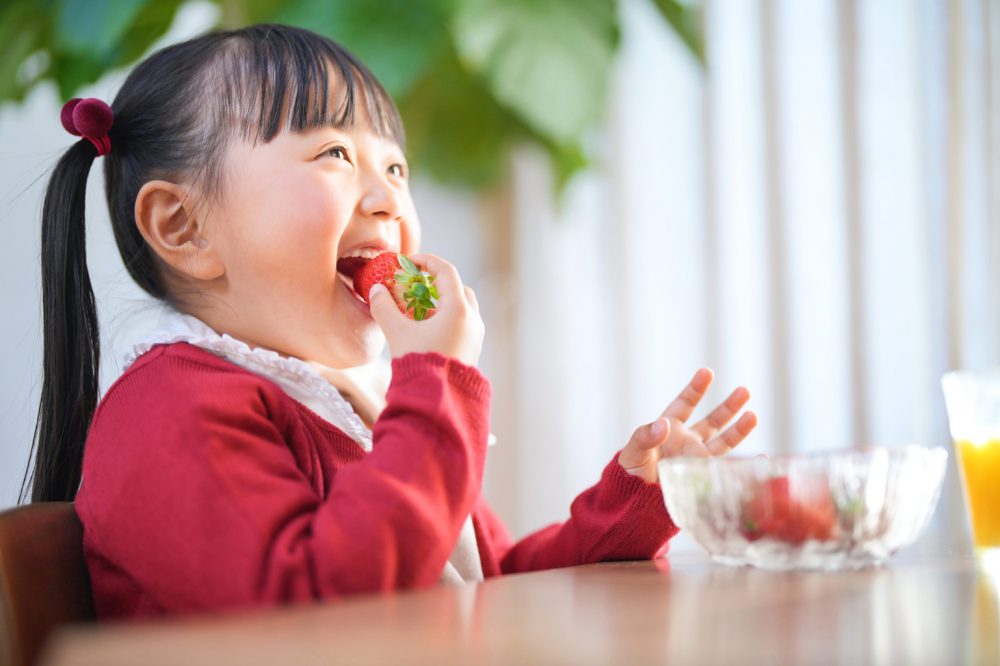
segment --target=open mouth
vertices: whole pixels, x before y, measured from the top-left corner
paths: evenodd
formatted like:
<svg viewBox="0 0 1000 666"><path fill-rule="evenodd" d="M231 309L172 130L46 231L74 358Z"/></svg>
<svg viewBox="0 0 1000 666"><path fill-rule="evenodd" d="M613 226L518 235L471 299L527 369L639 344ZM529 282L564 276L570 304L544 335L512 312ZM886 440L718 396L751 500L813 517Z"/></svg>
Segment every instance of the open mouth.
<svg viewBox="0 0 1000 666"><path fill-rule="evenodd" d="M374 259L385 252L398 252L391 243L375 240L346 251L338 259L336 265L338 277L358 300L367 305L367 301L358 292L355 286L355 277Z"/></svg>
<svg viewBox="0 0 1000 666"><path fill-rule="evenodd" d="M354 278L357 274L371 259L360 256L338 258L337 265L338 276L357 298L363 300L354 288Z"/></svg>

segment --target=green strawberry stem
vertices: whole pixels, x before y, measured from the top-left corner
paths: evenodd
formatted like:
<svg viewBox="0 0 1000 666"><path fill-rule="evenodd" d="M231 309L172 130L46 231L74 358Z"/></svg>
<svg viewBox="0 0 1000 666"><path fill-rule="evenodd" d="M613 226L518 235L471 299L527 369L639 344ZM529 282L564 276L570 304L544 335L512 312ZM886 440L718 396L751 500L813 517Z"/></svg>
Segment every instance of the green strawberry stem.
<svg viewBox="0 0 1000 666"><path fill-rule="evenodd" d="M426 319L429 312L435 308L439 297L437 289L434 283L434 276L422 271L408 258L401 253L396 255L402 271L395 274L396 283L404 290L402 295L407 311L412 311L414 320L420 321Z"/></svg>

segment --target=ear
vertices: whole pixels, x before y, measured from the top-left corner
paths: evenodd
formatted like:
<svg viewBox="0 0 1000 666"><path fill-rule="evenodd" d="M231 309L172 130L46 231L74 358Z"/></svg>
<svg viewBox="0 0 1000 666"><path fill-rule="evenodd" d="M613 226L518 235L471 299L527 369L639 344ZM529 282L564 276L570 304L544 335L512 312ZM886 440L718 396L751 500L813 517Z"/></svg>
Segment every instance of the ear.
<svg viewBox="0 0 1000 666"><path fill-rule="evenodd" d="M193 207L186 188L168 181L154 180L144 184L138 193L135 206L135 218L139 231L156 254L171 267L181 274L200 280L211 280L225 275L225 265L207 230L203 220L192 214Z"/></svg>

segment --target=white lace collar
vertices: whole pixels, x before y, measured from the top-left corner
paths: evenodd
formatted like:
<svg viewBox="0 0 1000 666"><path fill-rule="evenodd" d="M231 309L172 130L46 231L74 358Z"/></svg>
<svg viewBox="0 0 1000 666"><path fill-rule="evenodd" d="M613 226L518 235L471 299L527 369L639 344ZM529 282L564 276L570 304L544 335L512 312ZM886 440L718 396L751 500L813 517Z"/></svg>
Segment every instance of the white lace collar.
<svg viewBox="0 0 1000 666"><path fill-rule="evenodd" d="M157 329L146 338L135 344L124 360L124 369L128 368L136 359L156 345L185 342L215 354L249 371L267 378L276 383L287 394L350 436L367 452L372 450L372 434L347 400L314 368L300 359L283 356L274 351L249 345L226 334L219 334L198 318L169 308L161 317ZM372 364L351 370L356 376L379 375L387 377L389 369L385 361L379 360Z"/></svg>

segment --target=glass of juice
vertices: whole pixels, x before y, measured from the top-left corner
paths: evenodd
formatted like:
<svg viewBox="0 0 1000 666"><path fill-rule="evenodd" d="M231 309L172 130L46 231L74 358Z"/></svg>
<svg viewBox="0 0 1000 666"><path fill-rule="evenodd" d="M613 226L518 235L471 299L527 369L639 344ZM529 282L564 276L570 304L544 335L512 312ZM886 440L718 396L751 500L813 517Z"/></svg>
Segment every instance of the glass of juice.
<svg viewBox="0 0 1000 666"><path fill-rule="evenodd" d="M951 372L941 378L950 427L963 480L967 507L970 514L974 544L978 552L989 550L991 555L1000 554L1000 367L994 370Z"/></svg>

